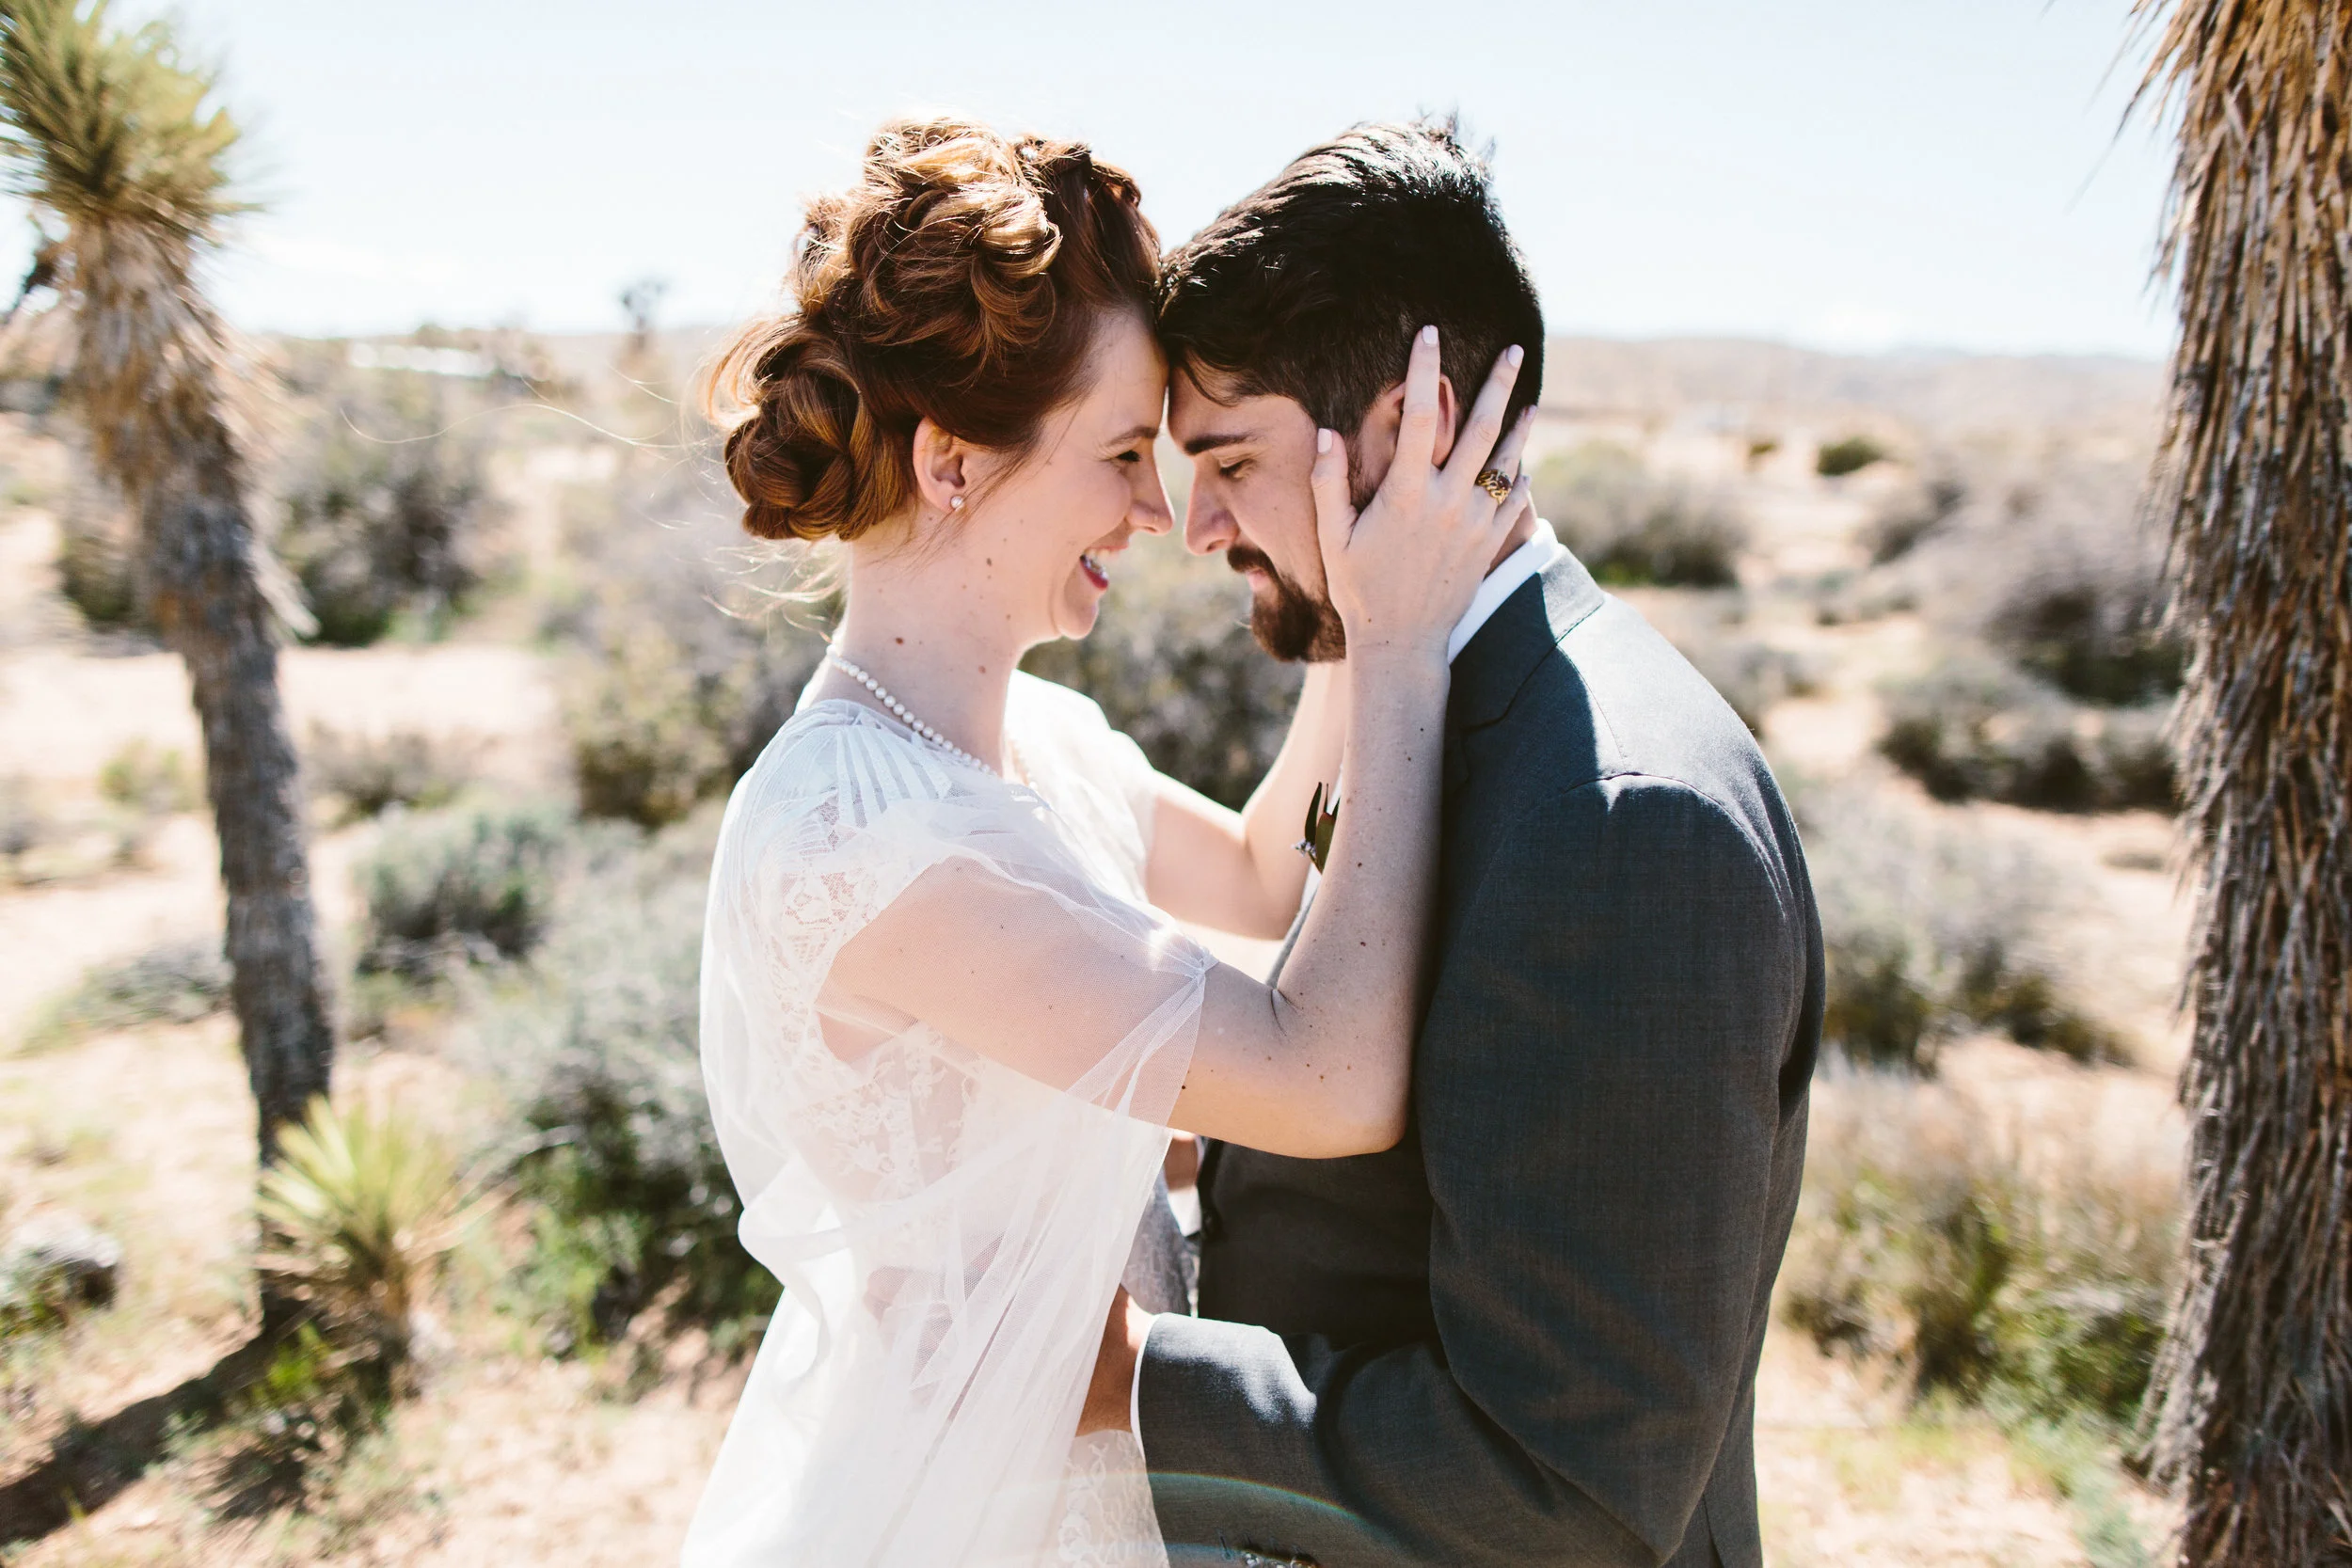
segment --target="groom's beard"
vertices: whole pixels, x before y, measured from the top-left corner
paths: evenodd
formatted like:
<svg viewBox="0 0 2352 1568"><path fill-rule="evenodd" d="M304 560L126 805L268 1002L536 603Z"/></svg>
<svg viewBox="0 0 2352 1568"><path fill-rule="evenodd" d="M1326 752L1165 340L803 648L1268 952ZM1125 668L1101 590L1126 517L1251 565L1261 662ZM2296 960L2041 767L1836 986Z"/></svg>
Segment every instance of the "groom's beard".
<svg viewBox="0 0 2352 1568"><path fill-rule="evenodd" d="M1344 630L1337 611L1327 599L1316 596L1282 575L1263 553L1251 546L1236 544L1225 552L1230 566L1238 573L1254 569L1263 574L1270 592L1263 594L1253 594L1250 625L1255 641L1274 658L1288 662L1335 662L1345 657Z"/></svg>

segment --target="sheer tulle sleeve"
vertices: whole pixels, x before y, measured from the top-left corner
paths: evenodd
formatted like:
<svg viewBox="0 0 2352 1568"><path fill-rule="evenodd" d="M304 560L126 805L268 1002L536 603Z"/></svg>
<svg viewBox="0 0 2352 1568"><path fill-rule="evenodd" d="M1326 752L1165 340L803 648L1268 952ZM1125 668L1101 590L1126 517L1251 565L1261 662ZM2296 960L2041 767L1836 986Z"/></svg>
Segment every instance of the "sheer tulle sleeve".
<svg viewBox="0 0 2352 1568"><path fill-rule="evenodd" d="M1166 1122L1193 1051L1209 957L1163 918L1105 890L1035 796L939 758L868 714L841 708L798 718L735 792L714 863L703 972L703 1054L716 1128L744 1205L742 1241L787 1286L687 1544L690 1564L1025 1564L1061 1561L1073 1433L1102 1323L1166 1145Z"/></svg>
<svg viewBox="0 0 2352 1568"><path fill-rule="evenodd" d="M1100 706L1085 694L1022 673L1012 682L1012 710L1021 722L1024 750L1044 748L1066 778L1081 787L1082 800L1073 803L1057 797L1056 807L1067 817L1074 815L1100 825L1104 840L1116 838L1132 856L1137 890L1151 845L1163 780L1134 738L1111 725Z"/></svg>

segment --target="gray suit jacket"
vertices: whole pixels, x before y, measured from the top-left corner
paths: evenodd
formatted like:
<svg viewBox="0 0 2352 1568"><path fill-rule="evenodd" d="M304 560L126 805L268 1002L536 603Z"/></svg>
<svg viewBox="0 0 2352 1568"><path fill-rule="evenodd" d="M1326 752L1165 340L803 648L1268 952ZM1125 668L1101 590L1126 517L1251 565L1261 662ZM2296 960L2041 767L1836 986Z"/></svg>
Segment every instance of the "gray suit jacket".
<svg viewBox="0 0 2352 1568"><path fill-rule="evenodd" d="M1509 598L1454 661L1448 721L1439 916L1406 1136L1385 1154L1312 1163L1215 1145L1204 1166L1200 1317L1156 1320L1140 1373L1140 1424L1161 1524L1176 1562L1238 1562L1243 1548L1339 1567L1760 1563L1753 1452L1754 1377L1797 1194L1823 989L1820 927L1796 830L1758 750L1726 704L1642 618L1565 559Z"/></svg>

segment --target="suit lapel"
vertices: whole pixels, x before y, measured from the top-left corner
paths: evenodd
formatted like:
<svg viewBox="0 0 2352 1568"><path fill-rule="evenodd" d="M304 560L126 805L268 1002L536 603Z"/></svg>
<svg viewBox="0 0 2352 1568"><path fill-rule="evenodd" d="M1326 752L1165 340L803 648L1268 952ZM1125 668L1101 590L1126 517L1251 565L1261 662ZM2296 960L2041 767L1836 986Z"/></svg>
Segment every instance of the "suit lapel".
<svg viewBox="0 0 2352 1568"><path fill-rule="evenodd" d="M1565 636L1606 602L1606 596L1575 556L1564 551L1557 562L1511 594L1454 659L1447 719L1449 736L1490 723L1502 716L1538 662L1554 650Z"/></svg>
<svg viewBox="0 0 2352 1568"><path fill-rule="evenodd" d="M1568 631L1605 602L1605 596L1582 565L1565 551L1560 560L1513 593L1463 648L1453 662L1442 768L1443 800L1440 832L1446 843L1454 842L1460 794L1473 776L1465 736L1502 718L1539 660L1554 650ZM1198 1184L1205 1204L1213 1205L1215 1181L1224 1147L1220 1140L1204 1139ZM1264 981L1275 986L1300 935L1312 895L1303 901ZM1440 863L1440 887L1446 887L1447 864Z"/></svg>

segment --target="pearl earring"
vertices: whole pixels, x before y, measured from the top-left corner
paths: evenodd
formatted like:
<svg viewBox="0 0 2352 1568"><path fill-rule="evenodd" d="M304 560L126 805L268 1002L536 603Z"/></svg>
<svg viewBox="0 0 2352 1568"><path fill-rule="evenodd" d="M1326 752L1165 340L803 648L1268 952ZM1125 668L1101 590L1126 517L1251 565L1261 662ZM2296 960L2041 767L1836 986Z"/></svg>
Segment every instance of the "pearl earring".
<svg viewBox="0 0 2352 1568"><path fill-rule="evenodd" d="M960 495L950 497L948 505L951 510L961 510L964 504L964 498Z"/></svg>

